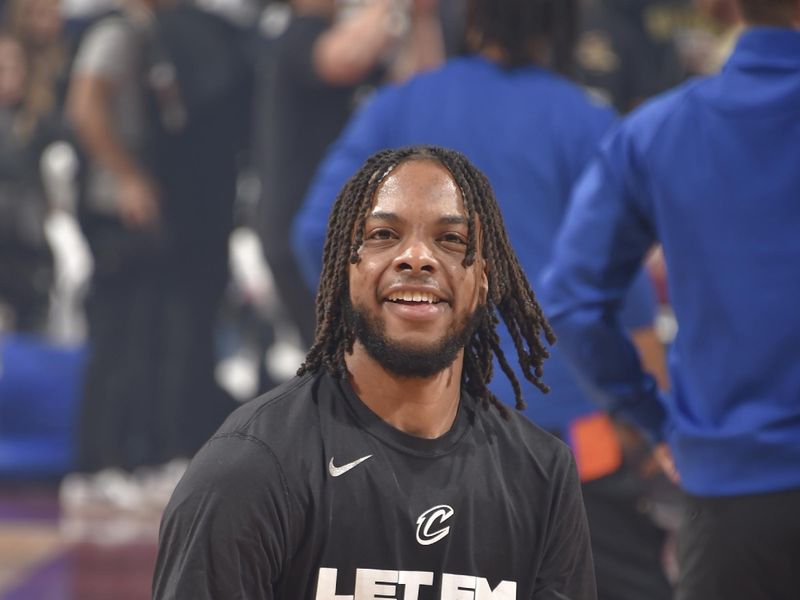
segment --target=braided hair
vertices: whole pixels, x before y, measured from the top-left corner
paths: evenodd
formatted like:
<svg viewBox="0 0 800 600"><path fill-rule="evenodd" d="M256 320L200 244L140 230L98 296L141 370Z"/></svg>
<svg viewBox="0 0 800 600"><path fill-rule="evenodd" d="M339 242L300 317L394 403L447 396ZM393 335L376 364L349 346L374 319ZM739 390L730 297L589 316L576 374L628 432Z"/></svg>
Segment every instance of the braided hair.
<svg viewBox="0 0 800 600"><path fill-rule="evenodd" d="M378 188L392 170L405 161L422 159L435 160L447 169L460 189L468 222L468 241L463 267L473 266L479 252L488 265L488 295L480 323L464 349L463 383L470 394L479 399L485 408L494 405L504 416L508 415L506 406L493 395L487 387L492 377L494 356L513 386L517 410L525 407L520 384L501 347L496 328L502 318L513 340L523 375L545 394L549 389L541 379L543 362L549 355L542 338L550 344L555 343L555 336L546 320L508 239L502 217L488 179L459 152L434 146L412 146L407 148L384 150L370 157L339 193L330 215L323 257L323 268L316 303L317 326L315 340L297 375L325 369L334 376L342 377L346 374L345 353L352 352L356 334L343 315L349 294L349 266L360 261L358 253L363 241L364 225ZM481 225L483 248L476 248L476 216Z"/></svg>
<svg viewBox="0 0 800 600"><path fill-rule="evenodd" d="M579 28L579 0L470 0L467 11L467 41L471 50L480 52L488 45L497 45L505 51L503 65L510 68L529 65L539 61L540 49L548 57L545 66L565 75L571 75L574 67L574 50Z"/></svg>

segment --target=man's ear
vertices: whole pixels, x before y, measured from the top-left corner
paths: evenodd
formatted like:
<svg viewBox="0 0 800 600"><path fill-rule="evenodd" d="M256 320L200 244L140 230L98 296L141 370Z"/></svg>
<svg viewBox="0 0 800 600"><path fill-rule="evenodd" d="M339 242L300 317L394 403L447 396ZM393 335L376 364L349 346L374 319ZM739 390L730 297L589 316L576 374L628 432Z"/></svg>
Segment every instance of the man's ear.
<svg viewBox="0 0 800 600"><path fill-rule="evenodd" d="M489 290L489 266L487 261L482 258L481 261L481 272L479 284L479 295L481 304L486 304Z"/></svg>
<svg viewBox="0 0 800 600"><path fill-rule="evenodd" d="M489 275L490 267L485 254L484 255L483 232L479 218L476 214L475 220L477 229L476 236L476 259L473 265L476 268L480 269L480 278L478 283L479 303L486 304L488 298L489 286Z"/></svg>

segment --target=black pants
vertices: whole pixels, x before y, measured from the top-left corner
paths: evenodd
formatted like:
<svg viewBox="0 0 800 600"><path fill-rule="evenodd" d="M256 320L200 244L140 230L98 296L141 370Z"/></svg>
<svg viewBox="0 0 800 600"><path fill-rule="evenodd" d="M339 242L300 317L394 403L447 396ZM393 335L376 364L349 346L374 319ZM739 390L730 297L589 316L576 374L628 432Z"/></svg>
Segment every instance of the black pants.
<svg viewBox="0 0 800 600"><path fill-rule="evenodd" d="M191 456L219 425L235 404L214 382L214 326L225 283L224 271L195 274L171 260L169 254L147 246L147 240L137 240L117 223L109 220L94 220L84 229L96 259L92 285L87 304L90 349L85 378L78 439L78 469L89 472L108 467L134 468L141 465L158 464L180 456Z"/></svg>
<svg viewBox="0 0 800 600"><path fill-rule="evenodd" d="M666 577L663 565L663 550L667 533L655 524L644 509L644 485L642 479L625 464L621 469L610 475L583 484L582 488L591 537L599 600L671 600L673 592L672 587Z"/></svg>
<svg viewBox="0 0 800 600"><path fill-rule="evenodd" d="M155 461L154 434L148 409L156 394L156 373L161 358L157 350L156 334L159 292L157 279L148 271L131 270L113 278L95 275L86 308L89 337L89 356L84 379L84 388L78 442L78 468L83 471L93 471L108 467L130 468Z"/></svg>
<svg viewBox="0 0 800 600"><path fill-rule="evenodd" d="M681 572L678 587L677 600L797 600L800 596L800 489L781 493L713 498L688 497L687 511L678 536L678 553Z"/></svg>

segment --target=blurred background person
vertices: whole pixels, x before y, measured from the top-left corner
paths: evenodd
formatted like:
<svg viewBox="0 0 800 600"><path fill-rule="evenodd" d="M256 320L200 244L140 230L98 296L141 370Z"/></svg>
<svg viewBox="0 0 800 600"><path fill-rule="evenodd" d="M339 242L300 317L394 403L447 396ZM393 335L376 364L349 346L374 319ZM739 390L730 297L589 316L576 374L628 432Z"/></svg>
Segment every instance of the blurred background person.
<svg viewBox="0 0 800 600"><path fill-rule="evenodd" d="M268 8L261 21L262 41L257 72L259 80L255 103L256 116L254 147L254 162L261 188L258 223L263 249L286 315L299 332L299 344L306 348L312 343L315 323L313 295L298 276L298 267L290 245L291 224L315 170L327 147L337 136L353 110L376 85L387 78L404 78L419 70L435 66L443 59L444 50L436 0L371 0L363 2L337 2L333 0L293 0L285 4L277 3Z"/></svg>
<svg viewBox="0 0 800 600"><path fill-rule="evenodd" d="M54 277L54 258L45 234L45 225L49 204L41 173L42 157L47 146L64 135L60 122L63 82L67 57L61 38L61 22L57 0L8 0L2 13L4 29L0 59L3 80L0 92L0 215L0 294L12 308L13 329L43 333L47 325L50 293Z"/></svg>
<svg viewBox="0 0 800 600"><path fill-rule="evenodd" d="M421 143L442 145L464 152L489 177L522 266L536 288L567 206L571 187L614 119L613 110L598 104L566 76L574 72L573 52L579 24L577 1L469 0L467 38L472 51L468 56L450 59L439 69L413 77L404 84L387 86L354 115L321 164L295 225L294 247L310 283L315 285L320 272L323 240L329 212L338 190L372 152ZM613 422L589 401L555 346L544 375L552 392L542 397L515 367L495 363L495 369L514 369L523 388L516 391L504 377L493 379L490 387L497 396L510 404L515 397L530 400L524 412L531 420L569 443L576 454L590 526L601 599L668 599L672 592L661 561L666 534L644 511L645 487L635 465L627 461ZM627 300L626 325L634 330L645 360L654 371L664 376L663 351L653 331L654 299L650 283L644 273ZM513 354L519 336L500 327L498 343L506 354Z"/></svg>
<svg viewBox="0 0 800 600"><path fill-rule="evenodd" d="M622 113L627 113L649 98L679 84L687 78L716 73L727 58L741 30L741 17L735 0L583 0L584 14L576 52L577 64L577 79L593 93L611 103ZM675 335L676 325L669 299L666 270L661 250L657 247L648 257L646 263L648 271L656 287L659 306L657 324L660 339L668 344Z"/></svg>
<svg viewBox="0 0 800 600"><path fill-rule="evenodd" d="M738 0L739 8L747 26L720 73L691 81L648 102L622 122L605 140L578 183L541 292L564 353L573 361L596 401L644 430L658 444L667 469L687 492L686 514L678 535L679 580L676 593L679 600L794 599L800 586L800 468L800 344L799 277L800 175L795 158L800 150L800 0ZM662 242L679 330L670 352L671 393L663 393L641 366L634 347L622 327L618 308L640 262L657 238Z"/></svg>
<svg viewBox="0 0 800 600"><path fill-rule="evenodd" d="M247 99L240 97L244 68L230 49L230 28L217 18L189 7L169 8L170 2L159 0L128 0L121 10L97 22L84 36L74 63L68 111L85 155L86 170L80 205L81 224L95 260L87 307L90 351L78 439L78 471L93 476L68 478L63 486L66 505L88 498L127 506L143 500L136 480L128 475L139 466L157 467L154 478L173 484L187 460L234 405L215 383L214 326L227 279L227 243L231 228L236 174L236 150L243 126L237 125Z"/></svg>
<svg viewBox="0 0 800 600"><path fill-rule="evenodd" d="M251 122L252 68L244 44L245 33L233 22L188 3L177 3L158 10L155 23L157 39L154 71L174 70L175 84L185 115L180 127L171 126L167 115L180 109L172 104L170 87L155 89L158 109L153 169L161 193L162 231L164 246L164 313L161 319L163 353L168 357L162 371L156 410L161 439L161 460L192 456L233 407L232 399L216 382L218 317L229 280L229 247L237 195L237 182Z"/></svg>
<svg viewBox="0 0 800 600"><path fill-rule="evenodd" d="M160 228L161 210L159 192L153 171L155 125L148 112L149 95L146 86L148 69L146 44L157 0L130 0L119 14L99 20L84 36L74 64L68 102L68 114L83 151L86 168L79 201L81 225L95 260L86 308L90 354L85 376L84 391L77 437L78 447L77 470L88 475L86 480L68 476L61 488L66 507L94 494L97 501L108 488L120 497L117 502L139 503L124 473L156 460L152 403L157 394L157 372L164 357L157 342L162 240Z"/></svg>
<svg viewBox="0 0 800 600"><path fill-rule="evenodd" d="M8 31L22 42L30 63L30 78L33 85L39 89L40 94L51 96L48 100L43 98L39 101L61 109L63 105L68 77L67 67L69 60L68 48L63 36L63 20L60 13L60 0L8 0L6 16Z"/></svg>
<svg viewBox="0 0 800 600"><path fill-rule="evenodd" d="M21 42L8 34L0 34L0 302L5 302L9 310L7 328L34 333L43 333L47 323L50 290L53 280L54 258L45 234L45 221L48 209L48 202L40 171L41 156L47 144L56 138L59 132L53 113L55 108L50 89L44 80L31 78L30 61Z"/></svg>

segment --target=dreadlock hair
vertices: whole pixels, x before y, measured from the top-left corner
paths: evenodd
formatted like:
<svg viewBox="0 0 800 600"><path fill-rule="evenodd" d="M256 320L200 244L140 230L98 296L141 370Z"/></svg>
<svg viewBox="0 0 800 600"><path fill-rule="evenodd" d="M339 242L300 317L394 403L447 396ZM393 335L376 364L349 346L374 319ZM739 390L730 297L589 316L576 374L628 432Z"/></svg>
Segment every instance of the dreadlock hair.
<svg viewBox="0 0 800 600"><path fill-rule="evenodd" d="M543 65L565 75L571 75L574 68L574 50L579 28L579 5L581 0L470 0L467 9L467 41L473 51L482 51L489 45L498 45L504 52L503 65L509 68L529 65L541 60L539 55L544 53L549 63Z"/></svg>
<svg viewBox="0 0 800 600"><path fill-rule="evenodd" d="M323 257L323 268L316 303L317 330L314 343L297 375L325 369L334 376L343 377L346 373L345 352L352 352L356 334L344 317L344 307L349 298L349 267L360 260L358 253L363 241L364 225L378 188L394 168L409 160L434 160L448 170L460 190L468 222L468 241L463 267L473 266L479 250L488 267L488 293L481 321L464 349L463 386L487 408L492 404L506 417L509 410L487 388L493 374L493 355L513 386L517 410L525 407L520 384L501 348L496 328L501 317L512 337L523 375L545 394L549 389L541 379L543 362L549 355L541 337L552 345L556 339L546 320L507 236L502 217L488 179L459 152L434 146L412 146L382 151L369 158L339 193L330 215ZM476 218L480 221L482 248L476 248Z"/></svg>
<svg viewBox="0 0 800 600"><path fill-rule="evenodd" d="M796 16L798 9L796 0L738 0L739 7L746 22L755 25L782 26L788 26L791 22L792 18Z"/></svg>

